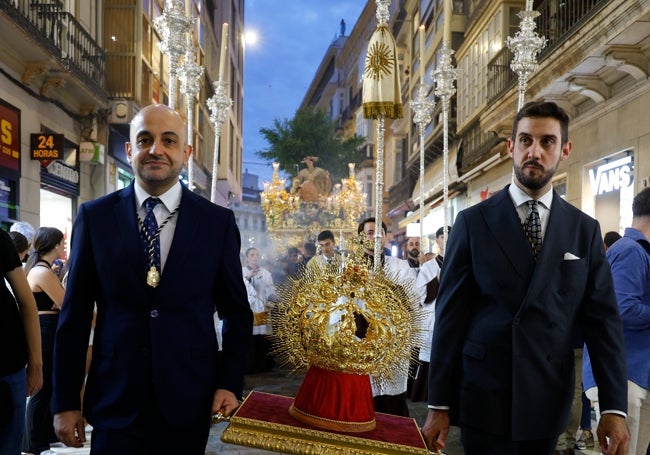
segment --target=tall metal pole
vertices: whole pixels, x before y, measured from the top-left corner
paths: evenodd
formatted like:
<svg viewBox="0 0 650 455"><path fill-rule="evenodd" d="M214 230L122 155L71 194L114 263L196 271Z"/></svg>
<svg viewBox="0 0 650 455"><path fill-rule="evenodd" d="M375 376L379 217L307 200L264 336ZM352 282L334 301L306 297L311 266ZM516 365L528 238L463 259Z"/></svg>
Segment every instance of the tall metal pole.
<svg viewBox="0 0 650 455"><path fill-rule="evenodd" d="M384 140L385 128L384 124L385 120L384 116L380 115L377 120L377 150L376 177L375 219L374 264L373 270L376 272L380 271L382 267L381 260L381 255L383 251L383 244L381 243L382 235L382 216L384 177Z"/></svg>
<svg viewBox="0 0 650 455"><path fill-rule="evenodd" d="M449 178L448 164L449 148L449 119L450 99L456 92L453 82L457 79L459 71L453 67L452 60L452 56L454 52L449 46L448 40L444 40L441 50L439 52L439 63L438 68L432 72L432 77L436 83L435 95L441 98L442 103L443 123L443 209L444 219L443 240L446 246L447 234L446 226L451 225L448 196Z"/></svg>
<svg viewBox="0 0 650 455"><path fill-rule="evenodd" d="M432 87L422 81L416 88L416 96L409 103L414 113L414 122L418 128L420 155L420 177L419 192L420 230L419 232L421 249L424 244L424 201L425 167L425 131L426 125L430 123L432 119L432 113L435 106L435 101L430 100L427 95ZM421 61L420 65L424 64Z"/></svg>
<svg viewBox="0 0 650 455"><path fill-rule="evenodd" d="M179 71L179 77L181 81L181 92L186 96L187 112L187 140L189 145L193 148L194 144L194 112L196 97L200 90L200 82L204 74L204 68L196 62L196 49L193 45L191 35L188 35L186 50L184 61ZM194 185L193 152L190 156L188 162L188 188L193 191Z"/></svg>

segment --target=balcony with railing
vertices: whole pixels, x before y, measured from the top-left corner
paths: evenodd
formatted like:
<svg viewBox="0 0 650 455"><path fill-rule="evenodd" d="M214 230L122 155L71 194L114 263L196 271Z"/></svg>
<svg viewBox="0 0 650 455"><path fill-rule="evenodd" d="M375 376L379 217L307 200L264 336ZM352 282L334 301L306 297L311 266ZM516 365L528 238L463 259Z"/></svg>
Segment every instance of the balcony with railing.
<svg viewBox="0 0 650 455"><path fill-rule="evenodd" d="M572 35L595 14L607 4L609 0L574 0L570 1L556 0L545 0L535 4L535 9L542 14L536 19L537 33L547 39L547 45L541 52L538 58L539 63L552 54L555 49ZM515 87L517 80L517 75L509 68L513 57L510 49L504 47L492 60L488 65L488 104L499 98L503 93Z"/></svg>
<svg viewBox="0 0 650 455"><path fill-rule="evenodd" d="M504 140L498 137L495 132L484 132L481 128L480 123L476 120L470 127L466 129L462 137L462 152L459 152L460 170L461 175L483 160L486 156L499 142Z"/></svg>
<svg viewBox="0 0 650 455"><path fill-rule="evenodd" d="M59 1L0 0L0 27L5 28L2 37L5 46L21 50L21 57L25 59L24 63L40 59L50 70L66 76L66 90L74 90L75 85L83 84L85 91L90 93L95 99L104 100L107 96L104 88L105 80L105 62L106 58L104 50L77 20L72 14L63 10L63 3ZM23 36L10 32L17 28L23 31ZM25 36L36 42L36 47L25 41ZM76 79L72 83L69 79Z"/></svg>

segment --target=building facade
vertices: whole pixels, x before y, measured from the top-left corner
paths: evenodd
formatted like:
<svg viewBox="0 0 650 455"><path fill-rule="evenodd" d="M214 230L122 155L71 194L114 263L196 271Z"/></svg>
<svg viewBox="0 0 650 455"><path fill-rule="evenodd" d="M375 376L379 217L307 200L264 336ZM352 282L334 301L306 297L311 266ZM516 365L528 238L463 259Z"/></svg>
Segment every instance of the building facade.
<svg viewBox="0 0 650 455"><path fill-rule="evenodd" d="M188 101L181 91L180 80L170 81L169 56L160 50L161 37L154 25L154 19L162 15L167 2L161 0L99 0L91 2L76 0L0 0L0 115L2 150L0 165L0 221L5 228L17 220L27 221L36 226L54 226L69 234L79 204L125 186L134 178L124 150L131 118L143 107L152 103L169 103L170 83L176 84L178 96L175 108L184 116L188 116ZM194 20L191 39L197 61L205 70L193 111L194 173L193 185L197 192L209 198L214 157L217 153L217 204L224 205L241 198L242 156L243 43L244 1L176 0ZM223 22L230 24L224 77L233 106L220 133L219 148L215 151L216 134L206 102L214 93L214 83L218 77Z"/></svg>
<svg viewBox="0 0 650 455"><path fill-rule="evenodd" d="M420 220L422 207L425 236L431 239L437 228L452 223L458 211L483 200L511 182L512 166L506 148L518 102L517 74L509 67L513 57L505 42L519 31L521 19L518 14L525 7L526 1L498 0L402 0L391 3L391 24L397 47L402 80L404 118L387 125L384 206L384 218L392 232L394 245L399 252L405 239L408 226ZM600 221L602 231L622 231L631 222L631 199L650 182L649 124L643 120L648 115L650 38L650 1L628 2L624 0L535 0L532 8L541 14L536 19L537 33L548 40L537 58L538 69L528 80L526 100L554 100L569 113L571 119L570 136L575 146L569 159L562 162L554 180L555 189L571 203ZM362 116L357 94L367 43L374 26L375 2L370 0L337 56L339 109L331 113L347 134L358 133L367 137L370 167L374 166L373 153L374 131ZM431 74L439 65L438 55L446 23L459 75L449 111L448 150L443 147L442 108L440 100L434 97ZM420 177L419 136L409 104L420 81L418 27L425 25L425 45L423 51L425 82L431 86L429 97L436 101L432 122L425 127L424 198L420 201ZM444 156L448 163L447 178L448 197L444 205ZM433 249L433 242L425 243L425 249ZM321 106L329 105L327 100L318 100Z"/></svg>
<svg viewBox="0 0 650 455"><path fill-rule="evenodd" d="M251 247L255 247L262 250L262 254L268 253L269 245L269 241L267 230L265 213L262 209L259 185L259 176L249 173L246 169L242 177L242 194L241 199L230 204L230 208L234 211L237 223L240 230L243 251Z"/></svg>

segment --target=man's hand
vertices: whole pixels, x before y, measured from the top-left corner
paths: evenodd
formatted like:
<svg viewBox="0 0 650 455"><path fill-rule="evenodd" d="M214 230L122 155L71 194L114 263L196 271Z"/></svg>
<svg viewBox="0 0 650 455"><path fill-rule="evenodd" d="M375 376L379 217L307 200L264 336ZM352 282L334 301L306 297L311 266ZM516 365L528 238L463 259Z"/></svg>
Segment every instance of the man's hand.
<svg viewBox="0 0 650 455"><path fill-rule="evenodd" d="M429 450L437 451L445 447L445 441L449 431L450 422L449 417L449 412L445 410L435 410L429 409L427 417L423 427L422 428L422 435Z"/></svg>
<svg viewBox="0 0 650 455"><path fill-rule="evenodd" d="M602 414L598 425L597 432L598 439L601 447L602 453L606 455L625 455L628 450L628 446L630 438L629 432L625 422L625 418L620 415L611 413Z"/></svg>
<svg viewBox="0 0 650 455"><path fill-rule="evenodd" d="M233 393L228 390L224 389L218 389L214 394L211 414L214 415L220 412L224 416L229 416L239 407L239 403L236 397Z"/></svg>
<svg viewBox="0 0 650 455"><path fill-rule="evenodd" d="M73 410L75 411L67 411L55 414L54 417L54 426L55 432L60 441L70 447L82 447L86 441L85 434L85 421L82 415L81 411Z"/></svg>

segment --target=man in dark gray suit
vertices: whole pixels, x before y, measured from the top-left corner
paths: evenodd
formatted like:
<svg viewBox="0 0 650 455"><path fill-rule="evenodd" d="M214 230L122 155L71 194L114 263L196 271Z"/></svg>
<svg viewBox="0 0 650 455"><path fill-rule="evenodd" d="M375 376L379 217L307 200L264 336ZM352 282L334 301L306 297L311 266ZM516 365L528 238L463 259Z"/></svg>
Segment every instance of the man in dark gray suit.
<svg viewBox="0 0 650 455"><path fill-rule="evenodd" d="M91 453L95 455L162 453L204 454L212 415L218 412L229 416L237 407L242 391L253 318L247 299L239 257L240 239L233 213L193 193L179 181L179 176L192 151L186 140L186 126L179 114L165 105L151 105L142 109L131 122L130 141L126 145L127 156L134 170L135 180L126 188L82 205L73 227L69 275L55 343L52 405L57 435L68 446L80 447L84 441L84 417L92 424ZM83 382L86 353L95 303L97 311L92 358L81 412L80 393ZM213 316L215 309L223 323L223 350L219 356Z"/></svg>
<svg viewBox="0 0 650 455"><path fill-rule="evenodd" d="M552 102L530 102L515 117L512 136L508 141L508 151L513 160L514 182L487 200L459 213L448 241L437 302L429 381L429 412L422 431L429 448L443 448L451 420L460 425L466 455L517 454L552 455L558 435L566 428L574 387L573 335L576 327L580 328L594 360L594 371L600 390L600 403L607 412L600 421L597 434L604 453L611 455L626 453L629 437L625 422L627 404L625 362L622 327L599 225L596 221L565 201L553 190L551 180L561 161L568 159L573 144L568 140L568 115Z"/></svg>

